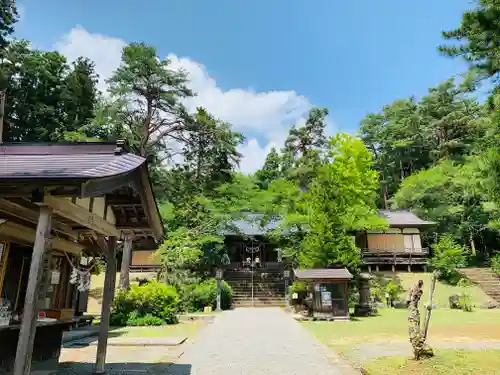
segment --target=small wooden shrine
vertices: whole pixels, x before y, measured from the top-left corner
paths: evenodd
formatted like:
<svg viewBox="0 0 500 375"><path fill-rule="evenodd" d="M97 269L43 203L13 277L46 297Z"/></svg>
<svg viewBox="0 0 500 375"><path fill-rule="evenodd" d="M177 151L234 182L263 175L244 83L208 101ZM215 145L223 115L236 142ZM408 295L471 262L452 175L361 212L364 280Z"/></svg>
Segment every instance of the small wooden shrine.
<svg viewBox="0 0 500 375"><path fill-rule="evenodd" d="M309 307L309 314L312 318L330 320L341 319L348 319L349 315L348 298L348 283L354 277L347 269L303 269L294 271L295 279L309 283L309 290L307 299Z"/></svg>

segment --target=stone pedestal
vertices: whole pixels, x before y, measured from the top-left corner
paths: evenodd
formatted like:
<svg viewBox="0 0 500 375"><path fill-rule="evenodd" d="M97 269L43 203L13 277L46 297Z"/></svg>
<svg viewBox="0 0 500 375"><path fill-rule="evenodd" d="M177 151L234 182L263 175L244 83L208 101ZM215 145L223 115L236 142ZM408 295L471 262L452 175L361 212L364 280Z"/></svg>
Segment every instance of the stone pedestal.
<svg viewBox="0 0 500 375"><path fill-rule="evenodd" d="M354 316L367 316L376 315L377 311L371 300L370 283L371 275L367 274L360 274L358 282L359 300L358 304L355 305Z"/></svg>

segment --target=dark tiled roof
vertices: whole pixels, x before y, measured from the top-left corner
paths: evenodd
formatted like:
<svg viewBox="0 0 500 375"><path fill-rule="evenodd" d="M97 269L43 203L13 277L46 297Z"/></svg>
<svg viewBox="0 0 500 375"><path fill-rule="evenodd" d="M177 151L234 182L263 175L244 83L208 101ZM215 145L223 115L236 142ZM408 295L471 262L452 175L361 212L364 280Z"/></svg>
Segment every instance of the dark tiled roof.
<svg viewBox="0 0 500 375"><path fill-rule="evenodd" d="M408 227L415 226L419 227L420 226L428 226L433 225L436 223L422 220L411 212L406 210L397 210L393 211L389 210L380 210L379 215L387 219L390 226L403 226Z"/></svg>
<svg viewBox="0 0 500 375"><path fill-rule="evenodd" d="M296 278L300 280L313 279L352 279L353 275L346 269L345 268L341 269L311 269L295 270L294 273Z"/></svg>
<svg viewBox="0 0 500 375"><path fill-rule="evenodd" d="M238 219L233 221L232 225L242 234L249 236L262 236L268 234L268 232L277 228L281 224L282 220L278 218L274 220L269 221L263 228L260 224L260 222L265 215L253 213L246 213L244 219ZM413 226L418 227L434 225L436 223L422 220L409 211L401 210L396 211L384 210L379 210L379 215L387 219L389 226L411 227ZM229 229L222 232L225 235L238 234L233 230Z"/></svg>
<svg viewBox="0 0 500 375"><path fill-rule="evenodd" d="M225 235L239 234L240 233L249 236L253 236L266 235L270 231L276 229L281 223L282 219L268 221L265 226L261 226L261 221L265 215L253 213L246 213L242 219L237 219L232 222L232 226L234 226L234 229L232 228L224 230L223 233Z"/></svg>
<svg viewBox="0 0 500 375"><path fill-rule="evenodd" d="M83 179L109 177L132 171L144 163L145 159L134 154L127 152L116 144L102 143L49 144L6 144L0 145L0 180L13 179L54 179L79 178Z"/></svg>

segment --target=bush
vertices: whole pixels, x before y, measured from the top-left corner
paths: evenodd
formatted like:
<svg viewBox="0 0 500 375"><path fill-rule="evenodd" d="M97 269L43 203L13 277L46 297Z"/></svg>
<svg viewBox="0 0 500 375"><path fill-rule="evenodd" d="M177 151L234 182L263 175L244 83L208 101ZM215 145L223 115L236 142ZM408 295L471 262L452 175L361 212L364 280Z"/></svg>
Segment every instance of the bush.
<svg viewBox="0 0 500 375"><path fill-rule="evenodd" d="M447 281L452 281L455 276L456 278L457 268L465 267L467 263L468 253L467 249L459 244L449 235L446 235L440 238L439 242L433 245L434 253L433 257L430 259L429 263L433 268L439 272L439 279Z"/></svg>
<svg viewBox="0 0 500 375"><path fill-rule="evenodd" d="M307 283L299 281L294 281L288 288L289 293L288 297L291 302L297 304L302 304L304 300L307 295L308 290L308 286ZM296 293L297 295L297 299L293 300L293 294Z"/></svg>
<svg viewBox="0 0 500 375"><path fill-rule="evenodd" d="M206 306L211 306L213 310L216 308L217 286L217 280L213 278L204 281L198 284L189 286L190 292L185 292L185 300L184 304L189 311L202 311ZM225 310L231 308L232 304L233 292L231 287L224 281L222 281L221 292L221 308Z"/></svg>
<svg viewBox="0 0 500 375"><path fill-rule="evenodd" d="M500 276L500 253L497 253L491 258L490 263L490 267L493 273L494 273L498 276Z"/></svg>
<svg viewBox="0 0 500 375"><path fill-rule="evenodd" d="M386 293L389 294L391 301L395 302L399 299L400 295L405 291L401 284L395 280L391 279L391 280L380 278L376 280L372 280L371 285L371 293L372 297L374 297L376 301L383 302L385 303L386 297Z"/></svg>
<svg viewBox="0 0 500 375"><path fill-rule="evenodd" d="M157 281L152 281L140 286L136 285L132 285L130 291L118 291L115 297L110 320L111 325L119 326L132 325L150 325L173 324L178 323L177 316L180 301L176 289L161 282Z"/></svg>
<svg viewBox="0 0 500 375"><path fill-rule="evenodd" d="M146 314L145 316L138 316L136 312L134 311L129 315L126 326L160 326L165 324L165 321L161 318L154 316L150 314Z"/></svg>
<svg viewBox="0 0 500 375"><path fill-rule="evenodd" d="M385 286L385 293L388 293L391 299L391 301L397 301L402 293L405 291L403 287L398 283L393 280L390 280ZM384 297L385 299L385 294Z"/></svg>

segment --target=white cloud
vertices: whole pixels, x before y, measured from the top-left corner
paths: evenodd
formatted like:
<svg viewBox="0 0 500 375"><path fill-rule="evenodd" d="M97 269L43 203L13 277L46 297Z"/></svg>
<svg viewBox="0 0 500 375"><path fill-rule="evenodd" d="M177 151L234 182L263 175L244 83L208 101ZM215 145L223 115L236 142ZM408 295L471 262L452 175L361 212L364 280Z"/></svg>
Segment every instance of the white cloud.
<svg viewBox="0 0 500 375"><path fill-rule="evenodd" d="M67 57L69 61L76 60L79 56L84 56L92 60L96 66L96 70L99 75L99 90L104 91L106 87L105 80L110 77L115 69L119 66L121 59L121 52L126 42L120 39L99 34L92 34L88 32L82 27L78 26L65 35L56 43L55 48Z"/></svg>
<svg viewBox="0 0 500 375"><path fill-rule="evenodd" d="M186 105L192 110L201 105L217 117L232 124L236 130L251 136L240 148L240 152L244 155L240 168L245 173L253 172L262 166L266 155L272 146L281 147L290 126L303 121L312 105L306 97L298 95L295 91L276 91L256 92L252 90L239 88L224 90L217 86L215 79L209 76L204 66L186 57L179 57L171 53L168 57L172 63L172 68L185 70L189 76L191 87L197 96L187 101ZM95 62L97 71L100 77L99 89L105 89L104 80L111 76L112 72L119 66L122 48L126 43L121 39L98 34L90 33L80 26L69 31L56 45L56 49L65 55L69 60L73 60L80 56L86 56ZM261 144L258 139L265 140L265 144Z"/></svg>

